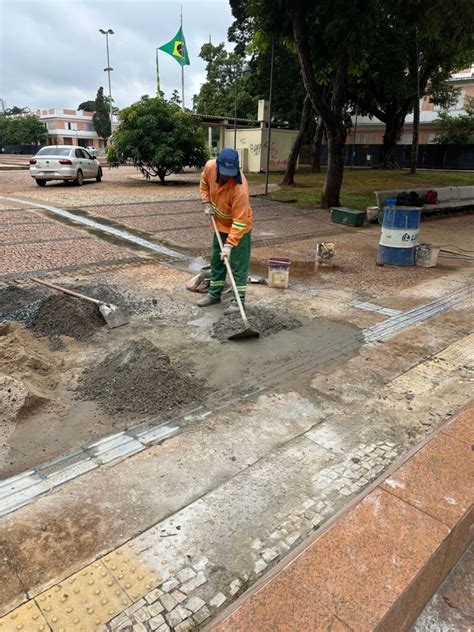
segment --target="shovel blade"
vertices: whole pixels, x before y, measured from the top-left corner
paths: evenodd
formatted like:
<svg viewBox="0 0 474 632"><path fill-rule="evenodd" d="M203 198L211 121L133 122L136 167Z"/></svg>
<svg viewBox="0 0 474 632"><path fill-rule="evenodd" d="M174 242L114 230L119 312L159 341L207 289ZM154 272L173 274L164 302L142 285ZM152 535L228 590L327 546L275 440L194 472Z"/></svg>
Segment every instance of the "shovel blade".
<svg viewBox="0 0 474 632"><path fill-rule="evenodd" d="M110 329L116 328L129 323L129 319L125 315L122 310L115 305L111 304L99 304L99 310Z"/></svg>
<svg viewBox="0 0 474 632"><path fill-rule="evenodd" d="M260 334L259 332L251 329L252 328L247 328L247 329L232 335L228 337L228 340L240 340L254 338L259 338Z"/></svg>

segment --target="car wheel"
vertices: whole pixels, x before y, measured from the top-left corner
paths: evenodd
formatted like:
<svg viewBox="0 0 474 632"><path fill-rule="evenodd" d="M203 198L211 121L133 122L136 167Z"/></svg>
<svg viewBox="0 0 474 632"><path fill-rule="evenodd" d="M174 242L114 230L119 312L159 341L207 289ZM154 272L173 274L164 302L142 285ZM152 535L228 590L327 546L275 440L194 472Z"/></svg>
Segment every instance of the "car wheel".
<svg viewBox="0 0 474 632"><path fill-rule="evenodd" d="M102 171L101 167L99 167L96 178L96 182L101 182L102 178Z"/></svg>
<svg viewBox="0 0 474 632"><path fill-rule="evenodd" d="M76 178L74 181L77 186L81 186L83 183L83 172L79 169L77 172Z"/></svg>
<svg viewBox="0 0 474 632"><path fill-rule="evenodd" d="M36 184L39 186L44 187L46 184L46 180L42 179L36 179Z"/></svg>

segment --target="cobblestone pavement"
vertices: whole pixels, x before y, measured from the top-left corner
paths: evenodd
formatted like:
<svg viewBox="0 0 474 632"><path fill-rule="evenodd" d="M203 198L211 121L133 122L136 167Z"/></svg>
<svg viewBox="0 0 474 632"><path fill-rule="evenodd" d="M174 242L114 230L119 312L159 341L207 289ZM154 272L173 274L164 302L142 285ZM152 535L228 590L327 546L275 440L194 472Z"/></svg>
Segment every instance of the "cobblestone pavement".
<svg viewBox="0 0 474 632"><path fill-rule="evenodd" d="M9 278L33 272L38 273L49 271L63 272L82 269L95 265L112 265L135 262L141 258L139 253L97 238L80 229L64 225L39 214L33 210L19 210L1 211L2 229L0 236L0 278Z"/></svg>

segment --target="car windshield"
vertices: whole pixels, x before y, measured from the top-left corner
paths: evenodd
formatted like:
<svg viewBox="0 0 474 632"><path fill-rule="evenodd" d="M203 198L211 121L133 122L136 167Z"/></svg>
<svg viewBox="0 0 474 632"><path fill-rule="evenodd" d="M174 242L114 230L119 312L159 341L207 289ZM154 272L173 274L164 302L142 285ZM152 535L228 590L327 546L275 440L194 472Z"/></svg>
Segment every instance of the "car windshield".
<svg viewBox="0 0 474 632"><path fill-rule="evenodd" d="M37 155L40 156L69 156L71 149L66 147L45 147L40 150Z"/></svg>

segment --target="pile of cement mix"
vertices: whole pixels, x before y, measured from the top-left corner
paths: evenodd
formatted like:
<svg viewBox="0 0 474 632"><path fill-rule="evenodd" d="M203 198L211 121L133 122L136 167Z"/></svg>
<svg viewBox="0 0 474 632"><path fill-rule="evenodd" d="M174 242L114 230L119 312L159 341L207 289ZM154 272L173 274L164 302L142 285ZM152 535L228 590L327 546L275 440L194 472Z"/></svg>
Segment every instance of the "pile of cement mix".
<svg viewBox="0 0 474 632"><path fill-rule="evenodd" d="M205 388L201 382L172 366L168 356L146 339L142 338L126 342L106 357L102 362L86 369L80 379L78 393L81 398L95 401L109 413L158 414L163 411L168 411L190 403L201 401L205 393Z"/></svg>
<svg viewBox="0 0 474 632"><path fill-rule="evenodd" d="M80 340L88 338L106 324L99 311L98 306L89 302L62 294L48 297L40 305L36 313L27 324L38 334L50 336L68 336Z"/></svg>
<svg viewBox="0 0 474 632"><path fill-rule="evenodd" d="M283 330L291 330L300 327L302 324L299 320L283 312L272 310L265 308L255 307L250 309L246 309L246 314L251 328L259 332L262 337L268 336L279 332ZM230 335L233 335L243 330L244 326L239 312L230 315L221 317L213 326L212 336L223 342L227 342Z"/></svg>
<svg viewBox="0 0 474 632"><path fill-rule="evenodd" d="M47 292L42 288L36 286L32 287L26 287L14 285L9 285L0 288L0 321L7 320L13 320L23 322L28 321L37 310L39 304Z"/></svg>

